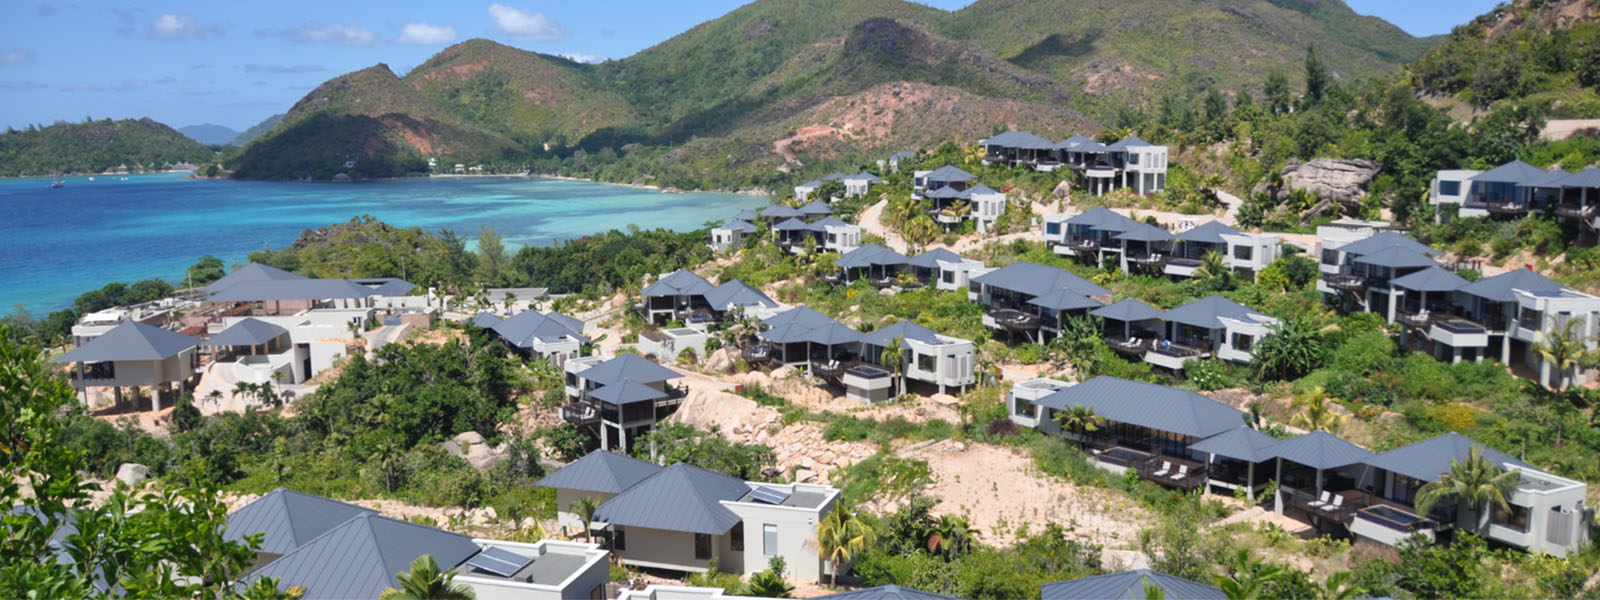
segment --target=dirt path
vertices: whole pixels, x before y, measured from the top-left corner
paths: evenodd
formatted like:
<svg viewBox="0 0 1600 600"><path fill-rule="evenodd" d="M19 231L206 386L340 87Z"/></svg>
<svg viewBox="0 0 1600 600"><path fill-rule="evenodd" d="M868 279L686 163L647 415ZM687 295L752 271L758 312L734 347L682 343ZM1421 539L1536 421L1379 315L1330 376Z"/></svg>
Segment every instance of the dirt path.
<svg viewBox="0 0 1600 600"><path fill-rule="evenodd" d="M881 215L887 204L888 199L883 199L864 209L858 217L858 225L866 232L883 237L887 247L898 252L906 253L908 246L904 239L897 233L889 230L881 221Z"/></svg>
<svg viewBox="0 0 1600 600"><path fill-rule="evenodd" d="M1225 225L1232 227L1236 227L1237 221L1237 212L1243 203L1243 199L1219 188L1212 190L1217 196L1227 207L1223 215L1219 220Z"/></svg>
<svg viewBox="0 0 1600 600"><path fill-rule="evenodd" d="M858 217L858 224L865 232L884 237L885 245L891 249L904 254L908 253L909 246L902 236L882 223L881 216L887 204L886 198L863 210ZM1000 241L1005 242L1017 239L1030 239L1037 230L1031 228L1029 231L998 236L989 236L978 234L961 236L954 245L948 245L938 242L927 245L928 249L943 247L959 254L980 248L992 242ZM1046 205L1035 202L1033 206L1034 215L1043 215L1048 208Z"/></svg>

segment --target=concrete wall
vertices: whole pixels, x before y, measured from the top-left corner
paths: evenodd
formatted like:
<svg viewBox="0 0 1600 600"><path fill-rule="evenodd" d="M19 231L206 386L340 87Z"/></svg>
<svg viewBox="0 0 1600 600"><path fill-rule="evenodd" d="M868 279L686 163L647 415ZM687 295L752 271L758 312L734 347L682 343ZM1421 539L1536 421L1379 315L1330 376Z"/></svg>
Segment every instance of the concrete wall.
<svg viewBox="0 0 1600 600"><path fill-rule="evenodd" d="M105 379L91 379L81 382L74 380L76 386L81 388L85 384L92 386L142 386L186 381L194 376L193 368L196 349L189 349L169 358L158 361L118 361L113 365L114 377ZM77 370L73 369L73 377L77 378Z"/></svg>
<svg viewBox="0 0 1600 600"><path fill-rule="evenodd" d="M940 337L948 343L932 345L915 340L906 340L911 348L905 373L909 379L950 387L970 386L975 382L974 365L975 357L972 343L966 340ZM918 356L935 356L935 369L931 371L922 369L919 365Z"/></svg>
<svg viewBox="0 0 1600 600"><path fill-rule="evenodd" d="M623 564L690 572L703 572L708 570L710 560L694 559L694 533L635 527L624 527L626 549L615 552ZM727 535L713 536L713 554L719 556L728 548ZM738 565L730 565L731 556L726 559L719 558L719 569L726 570Z"/></svg>
<svg viewBox="0 0 1600 600"><path fill-rule="evenodd" d="M787 507L750 502L742 503L725 501L721 503L743 519L745 558L742 571L726 569L748 575L766 569L771 555L767 554L764 547L764 525L777 525L777 547L773 553L784 557L790 578L808 581L820 581L823 577L823 563L814 547L816 536L816 527L821 518L833 509L837 500L838 491L831 487L811 484L792 484L793 491L829 494L827 498L818 508ZM768 486L782 489L787 486Z"/></svg>
<svg viewBox="0 0 1600 600"><path fill-rule="evenodd" d="M602 590L609 580L608 553L593 544L546 540L531 544L496 540L473 540L485 547L496 547L536 559L554 554L583 557L586 561L582 567L562 581L532 583L493 577L459 574L454 581L470 586L478 600L587 600L597 588Z"/></svg>

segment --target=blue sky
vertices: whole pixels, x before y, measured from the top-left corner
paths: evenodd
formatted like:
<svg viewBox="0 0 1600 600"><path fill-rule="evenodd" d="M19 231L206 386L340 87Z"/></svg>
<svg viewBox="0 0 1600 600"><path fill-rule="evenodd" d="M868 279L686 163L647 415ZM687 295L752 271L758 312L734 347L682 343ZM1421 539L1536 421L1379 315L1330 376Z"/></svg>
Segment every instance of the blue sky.
<svg viewBox="0 0 1600 600"><path fill-rule="evenodd" d="M625 57L745 3L740 0L602 0L594 3L533 0L399 2L375 0L261 0L140 2L136 5L90 0L7 0L0 8L0 126L21 127L31 123L148 116L174 126L213 122L240 130L287 108L318 84L334 76L382 62L403 73L452 42L483 36L537 52L566 54L582 61ZM1417 36L1442 33L1493 6L1494 0L1346 0L1357 12L1384 17ZM926 0L928 4L949 10L965 6L968 0Z"/></svg>

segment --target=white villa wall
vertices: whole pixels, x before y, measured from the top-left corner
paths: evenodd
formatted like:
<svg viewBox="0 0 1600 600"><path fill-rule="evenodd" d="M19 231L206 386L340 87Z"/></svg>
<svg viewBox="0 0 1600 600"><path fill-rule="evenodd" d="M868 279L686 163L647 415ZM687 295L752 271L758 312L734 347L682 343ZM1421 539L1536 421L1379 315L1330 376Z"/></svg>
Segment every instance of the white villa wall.
<svg viewBox="0 0 1600 600"><path fill-rule="evenodd" d="M687 572L704 572L709 569L710 559L694 559L694 534L690 533L638 527L624 527L626 549L615 552L622 564ZM730 572L741 572L743 566L742 553L732 552L727 534L712 536L713 555L717 558L719 570Z"/></svg>
<svg viewBox="0 0 1600 600"><path fill-rule="evenodd" d="M1228 245L1225 261L1230 268L1248 270L1254 272L1258 272L1265 268L1282 255L1281 238L1275 235L1265 235L1244 234L1240 235L1222 235L1223 239ZM1237 248L1246 247L1251 249L1249 259L1238 258Z"/></svg>
<svg viewBox="0 0 1600 600"><path fill-rule="evenodd" d="M905 376L909 379L931 383L943 387L959 387L972 385L975 381L974 368L974 345L969 341L947 336L938 336L943 343L935 345L915 340L906 340L912 351L909 356ZM930 371L922 369L919 364L919 356L935 356L935 370Z"/></svg>
<svg viewBox="0 0 1600 600"><path fill-rule="evenodd" d="M972 208L971 217L975 222L975 230L980 233L989 233L996 220L1005 213L1007 202L1006 196L1002 191L991 194L975 194L971 195Z"/></svg>
<svg viewBox="0 0 1600 600"><path fill-rule="evenodd" d="M1437 208L1446 205L1455 205L1459 207L1457 217L1483 217L1488 216L1488 212L1480 208L1467 208L1463 205L1470 194L1471 185L1470 178L1483 173L1476 170L1442 170L1437 172L1435 177L1430 181L1429 188L1428 202ZM1446 194L1441 192L1441 183L1454 182L1459 184L1456 194Z"/></svg>
<svg viewBox="0 0 1600 600"><path fill-rule="evenodd" d="M709 247L715 252L722 253L739 246L742 238L742 234L739 230L728 228L719 227L711 229L711 240Z"/></svg>
<svg viewBox="0 0 1600 600"><path fill-rule="evenodd" d="M861 232L859 226L850 225L844 227L830 226L825 229L821 247L826 251L841 252L847 252L860 246Z"/></svg>
<svg viewBox="0 0 1600 600"><path fill-rule="evenodd" d="M937 261L938 269L936 275L935 289L951 291L968 289L974 269L984 269L984 263L974 260L966 260L961 262Z"/></svg>
<svg viewBox="0 0 1600 600"><path fill-rule="evenodd" d="M1030 413L1018 414L1018 400L1034 402L1057 391L1071 387L1073 384L1065 381L1047 378L1038 378L1014 384L1006 396L1006 409L1008 417L1019 426L1044 429L1040 426L1043 421L1048 421L1047 415L1042 414L1047 410L1035 405Z"/></svg>
<svg viewBox="0 0 1600 600"><path fill-rule="evenodd" d="M583 556L587 562L577 571L558 583L531 583L462 573L456 576L455 581L470 586L478 600L586 600L593 597L597 588L602 596L609 579L608 552L592 544L546 540L531 544L496 540L474 539L480 546L500 548L512 552L537 559L552 554Z"/></svg>
<svg viewBox="0 0 1600 600"><path fill-rule="evenodd" d="M774 485L765 486L795 491L827 494L827 499L817 508L789 507L751 502L739 502L723 501L723 505L741 517L743 524L745 559L740 571L724 566L730 572L749 574L765 570L771 555L764 553L764 526L770 524L777 525L777 545L775 555L783 556L787 564L788 574L793 578L815 582L824 578L823 563L814 548L816 527L822 516L833 510L839 493L837 489L822 485L796 483L788 486Z"/></svg>
<svg viewBox="0 0 1600 600"><path fill-rule="evenodd" d="M1218 358L1238 363L1249 363L1253 358L1253 347L1270 333L1270 326L1279 322L1275 319L1264 317L1266 321L1241 321L1224 318L1219 319L1223 324L1223 338L1217 346L1215 354ZM1251 345L1249 350L1234 347L1234 334L1247 335L1251 337Z"/></svg>
<svg viewBox="0 0 1600 600"><path fill-rule="evenodd" d="M169 358L158 361L116 361L113 367L114 377L103 379L88 379L85 383L91 386L141 386L185 381L193 376L195 349L189 349ZM83 388L78 380L74 379L74 383ZM75 369L72 376L78 375Z"/></svg>

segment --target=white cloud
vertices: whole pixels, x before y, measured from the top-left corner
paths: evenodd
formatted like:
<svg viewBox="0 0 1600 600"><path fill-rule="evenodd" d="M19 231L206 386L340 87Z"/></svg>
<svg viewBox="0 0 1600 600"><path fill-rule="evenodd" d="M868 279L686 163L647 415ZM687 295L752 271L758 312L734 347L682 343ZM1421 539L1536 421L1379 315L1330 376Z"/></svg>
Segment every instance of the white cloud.
<svg viewBox="0 0 1600 600"><path fill-rule="evenodd" d="M145 88L149 84L144 80L120 80L111 82L107 87L110 91L133 91Z"/></svg>
<svg viewBox="0 0 1600 600"><path fill-rule="evenodd" d="M82 93L98 91L101 89L97 86L83 82L78 82L64 85L60 87L60 91L72 93Z"/></svg>
<svg viewBox="0 0 1600 600"><path fill-rule="evenodd" d="M564 52L560 53L556 53L556 55L575 62L593 64L598 64L610 59L607 57L592 54L572 52Z"/></svg>
<svg viewBox="0 0 1600 600"><path fill-rule="evenodd" d="M15 66L28 64L33 62L35 58L35 54L32 50L21 47L15 47L7 49L0 50L0 66Z"/></svg>
<svg viewBox="0 0 1600 600"><path fill-rule="evenodd" d="M554 41L564 38L567 34L566 28L561 24L551 20L541 12L535 12L493 2L488 8L488 12L500 32L516 39L538 41Z"/></svg>
<svg viewBox="0 0 1600 600"><path fill-rule="evenodd" d="M457 30L451 25L436 26L423 22L406 24L402 29L401 34L395 39L395 43L401 44L428 45L447 44L456 41L459 37Z"/></svg>
<svg viewBox="0 0 1600 600"><path fill-rule="evenodd" d="M215 28L202 24L192 15L185 13L167 13L158 16L150 22L148 32L150 38L155 39L172 41L185 40L198 40L216 36L220 32Z"/></svg>
<svg viewBox="0 0 1600 600"><path fill-rule="evenodd" d="M334 23L317 23L307 20L298 27L265 29L255 31L258 36L284 38L296 43L327 43L357 47L376 46L383 43L377 34L369 28L352 23L348 24Z"/></svg>

